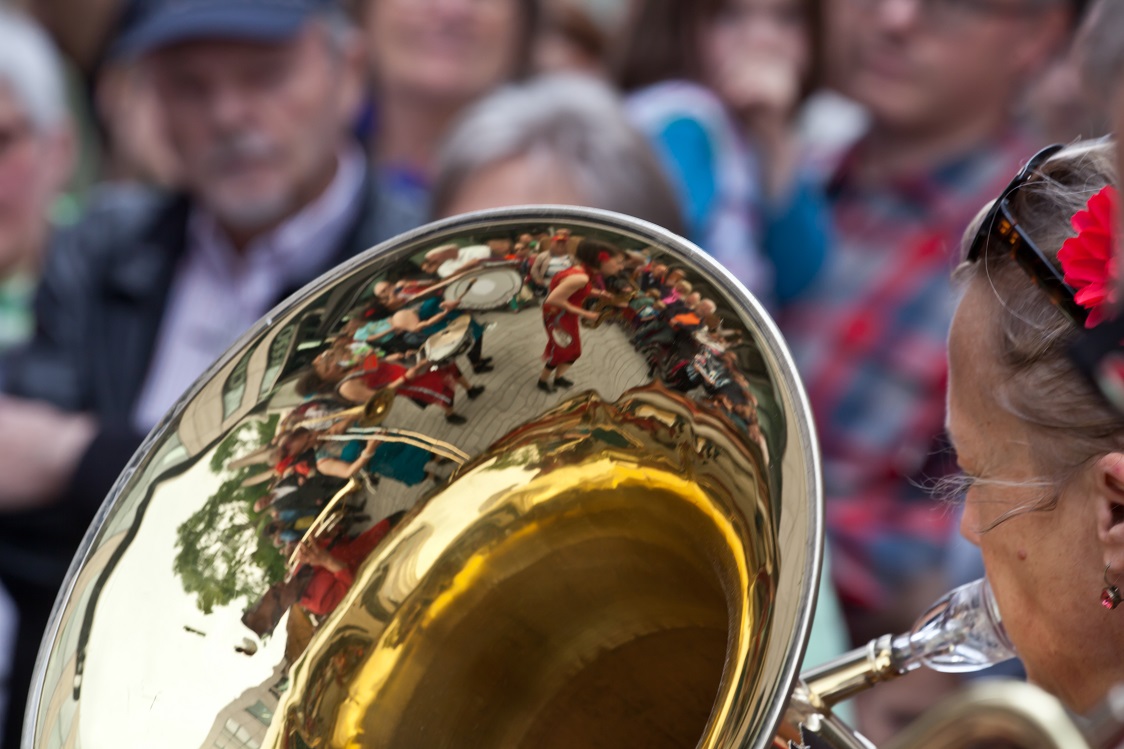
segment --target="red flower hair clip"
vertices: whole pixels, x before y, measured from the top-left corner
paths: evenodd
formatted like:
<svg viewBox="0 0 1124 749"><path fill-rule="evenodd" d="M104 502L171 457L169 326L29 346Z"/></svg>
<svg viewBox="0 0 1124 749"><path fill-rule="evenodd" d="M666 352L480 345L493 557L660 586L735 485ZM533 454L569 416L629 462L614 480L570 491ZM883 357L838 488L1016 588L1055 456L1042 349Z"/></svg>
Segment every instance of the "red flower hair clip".
<svg viewBox="0 0 1124 749"><path fill-rule="evenodd" d="M1118 280L1116 250L1117 192L1114 186L1108 185L1092 196L1084 209L1074 215L1071 222L1077 235L1067 240L1057 254L1064 274L1064 281L1075 290L1074 301L1090 311L1084 327L1093 328L1108 317L1118 297Z"/></svg>

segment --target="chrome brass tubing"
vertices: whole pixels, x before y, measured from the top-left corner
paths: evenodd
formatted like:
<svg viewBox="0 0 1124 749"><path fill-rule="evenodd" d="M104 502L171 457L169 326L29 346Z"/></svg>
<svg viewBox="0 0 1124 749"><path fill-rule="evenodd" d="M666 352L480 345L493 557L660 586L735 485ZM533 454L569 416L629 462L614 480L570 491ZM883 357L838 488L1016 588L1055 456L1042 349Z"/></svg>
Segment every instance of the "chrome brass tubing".
<svg viewBox="0 0 1124 749"><path fill-rule="evenodd" d="M790 741L800 746L814 737L814 746L826 746L835 749L873 749L872 745L863 737L847 725L824 704L817 694L812 692L802 678L798 681L790 698L784 722L774 744L775 749L789 749Z"/></svg>
<svg viewBox="0 0 1124 749"><path fill-rule="evenodd" d="M881 682L895 678L907 672L901 664L900 659L895 659L892 645L893 635L883 636L849 652L823 665L805 672L800 676L810 695L809 699L824 708L829 708Z"/></svg>

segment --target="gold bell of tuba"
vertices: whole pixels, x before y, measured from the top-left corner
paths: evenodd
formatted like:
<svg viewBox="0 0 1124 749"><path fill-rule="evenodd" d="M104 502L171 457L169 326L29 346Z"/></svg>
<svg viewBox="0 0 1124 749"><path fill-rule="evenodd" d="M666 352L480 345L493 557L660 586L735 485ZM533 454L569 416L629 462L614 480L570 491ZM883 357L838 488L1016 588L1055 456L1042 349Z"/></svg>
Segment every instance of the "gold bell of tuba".
<svg viewBox="0 0 1124 749"><path fill-rule="evenodd" d="M814 434L806 400L782 339L758 302L702 252L673 234L632 218L588 209L542 207L485 211L429 225L380 246L308 286L248 333L194 385L134 456L90 530L60 596L41 653L25 729L24 749L135 749L441 747L866 747L830 710L834 701L911 668L950 642L945 638L924 652L889 638L798 679L821 566L822 504ZM628 277L605 280L628 306L593 330L517 304L523 270L503 261L467 270L468 285L437 282L420 271L426 250L445 244L472 245L500 233L543 235L559 227L618 247L628 255ZM392 312L411 305L423 320L454 290L466 340L435 345L387 326ZM665 272L678 267L701 297L699 313L672 315L652 304ZM373 285L385 280L398 289L388 303L373 297ZM490 364L468 360L481 336ZM544 368L544 354L568 370Z"/></svg>

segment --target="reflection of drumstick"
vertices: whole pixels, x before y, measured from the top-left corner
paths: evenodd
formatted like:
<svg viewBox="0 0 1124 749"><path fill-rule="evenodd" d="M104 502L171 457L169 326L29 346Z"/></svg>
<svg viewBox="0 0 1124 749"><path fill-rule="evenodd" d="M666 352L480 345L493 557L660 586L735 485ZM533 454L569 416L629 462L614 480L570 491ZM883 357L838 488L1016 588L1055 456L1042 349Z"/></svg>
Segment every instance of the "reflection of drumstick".
<svg viewBox="0 0 1124 749"><path fill-rule="evenodd" d="M478 278L474 278L469 281L464 290L458 297L457 295L456 302L459 303L466 296L479 279Z"/></svg>
<svg viewBox="0 0 1124 749"><path fill-rule="evenodd" d="M500 261L498 262L489 262L465 271L449 278L435 283L416 293L406 297L408 302L421 298L442 290L466 277L479 274L479 272L500 267L518 268L519 263L511 261Z"/></svg>

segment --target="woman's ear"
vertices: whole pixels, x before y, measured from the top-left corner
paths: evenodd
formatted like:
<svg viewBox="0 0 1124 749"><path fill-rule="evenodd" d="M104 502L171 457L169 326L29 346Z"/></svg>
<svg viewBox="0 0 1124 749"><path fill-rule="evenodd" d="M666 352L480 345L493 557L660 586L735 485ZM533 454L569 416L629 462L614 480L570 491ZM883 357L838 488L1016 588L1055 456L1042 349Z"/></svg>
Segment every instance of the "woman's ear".
<svg viewBox="0 0 1124 749"><path fill-rule="evenodd" d="M1104 563L1110 567L1110 571L1119 575L1124 572L1124 453L1115 452L1104 456L1095 463L1094 472L1097 533L1104 557Z"/></svg>

